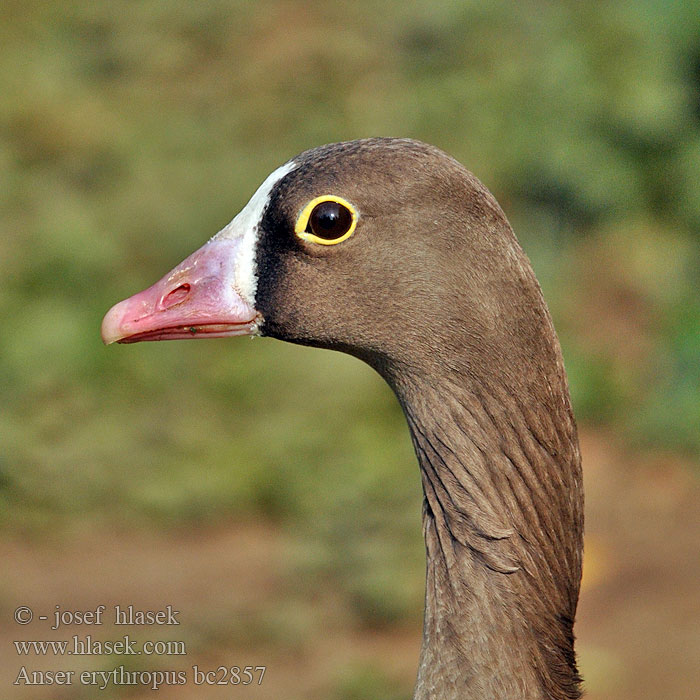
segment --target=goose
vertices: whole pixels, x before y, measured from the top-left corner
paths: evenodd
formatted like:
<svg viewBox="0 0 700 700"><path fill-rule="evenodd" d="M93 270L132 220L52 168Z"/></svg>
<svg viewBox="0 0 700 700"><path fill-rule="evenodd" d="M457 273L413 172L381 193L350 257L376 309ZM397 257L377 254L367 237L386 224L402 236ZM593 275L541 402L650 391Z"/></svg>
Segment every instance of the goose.
<svg viewBox="0 0 700 700"><path fill-rule="evenodd" d="M583 497L579 445L559 343L535 274L496 199L473 174L440 149L411 139L372 138L326 145L301 153L271 173L232 222L153 286L113 306L104 317L101 334L105 343L249 335L260 335L349 353L370 364L391 386L405 414L419 465L424 498L422 516L427 562L423 636L414 699L560 700L581 697L572 636L582 568Z"/></svg>

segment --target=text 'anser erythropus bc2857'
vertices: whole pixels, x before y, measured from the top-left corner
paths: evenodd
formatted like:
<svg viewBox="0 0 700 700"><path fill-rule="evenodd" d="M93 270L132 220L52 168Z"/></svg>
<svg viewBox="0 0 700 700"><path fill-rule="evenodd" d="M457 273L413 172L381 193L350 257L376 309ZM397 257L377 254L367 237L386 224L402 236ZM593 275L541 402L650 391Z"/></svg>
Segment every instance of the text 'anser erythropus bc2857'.
<svg viewBox="0 0 700 700"><path fill-rule="evenodd" d="M485 187L459 163L436 148L413 140L376 138L329 145L304 152L273 172L231 223L155 285L111 308L102 324L105 343L259 334L353 354L374 367L392 387L404 409L420 466L424 495L423 524L427 554L426 603L423 640L415 698L518 700L577 698L579 692L572 633L581 576L583 502L578 442L558 340L534 273L500 207Z"/></svg>

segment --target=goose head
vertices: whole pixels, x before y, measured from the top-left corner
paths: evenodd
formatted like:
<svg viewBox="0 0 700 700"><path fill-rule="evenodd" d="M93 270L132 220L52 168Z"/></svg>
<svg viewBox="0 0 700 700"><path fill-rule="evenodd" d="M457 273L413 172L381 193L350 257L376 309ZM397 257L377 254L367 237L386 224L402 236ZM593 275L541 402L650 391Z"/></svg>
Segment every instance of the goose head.
<svg viewBox="0 0 700 700"><path fill-rule="evenodd" d="M537 333L528 333L528 326L544 309L537 283L500 207L485 187L459 163L436 148L410 139L369 139L323 146L301 154L273 172L230 224L153 286L111 308L102 324L104 343L259 334L308 345L342 350L361 357L388 376L398 369L423 372L439 367L492 369L495 356L510 364L509 353L529 354Z"/></svg>
<svg viewBox="0 0 700 700"><path fill-rule="evenodd" d="M410 139L367 139L324 146L300 154L273 172L231 223L154 285L111 308L102 323L105 343L247 335L260 335L351 353L373 366L391 384L406 414L420 467L425 499L423 517L428 561L425 626L416 698L578 698L572 632L581 572L582 498L578 444L558 342L535 275L496 200L468 170L437 148Z"/></svg>

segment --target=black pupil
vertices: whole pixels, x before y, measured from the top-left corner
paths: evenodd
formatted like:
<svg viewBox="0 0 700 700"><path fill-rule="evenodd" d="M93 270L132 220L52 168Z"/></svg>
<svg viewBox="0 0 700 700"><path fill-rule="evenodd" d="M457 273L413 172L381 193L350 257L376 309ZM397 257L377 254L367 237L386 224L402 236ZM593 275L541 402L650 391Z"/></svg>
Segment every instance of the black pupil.
<svg viewBox="0 0 700 700"><path fill-rule="evenodd" d="M327 201L319 204L314 208L310 216L308 224L307 231L325 240L334 240L344 235L349 230L352 223L352 214L347 208L337 202Z"/></svg>

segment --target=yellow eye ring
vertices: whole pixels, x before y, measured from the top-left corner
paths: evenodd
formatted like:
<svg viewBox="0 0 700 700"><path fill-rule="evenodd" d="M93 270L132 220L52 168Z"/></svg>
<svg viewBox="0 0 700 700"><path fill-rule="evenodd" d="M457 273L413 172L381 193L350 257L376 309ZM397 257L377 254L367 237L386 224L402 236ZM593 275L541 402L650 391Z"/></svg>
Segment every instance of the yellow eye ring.
<svg viewBox="0 0 700 700"><path fill-rule="evenodd" d="M323 195L313 199L306 204L299 215L295 227L295 233L300 239L322 245L335 245L348 239L353 233L357 225L358 215L353 205L343 198L333 195ZM326 238L318 234L322 225L327 225ZM326 203L335 204L339 207L320 207ZM335 232L339 234L335 237L331 237ZM313 231L316 224L316 232Z"/></svg>

